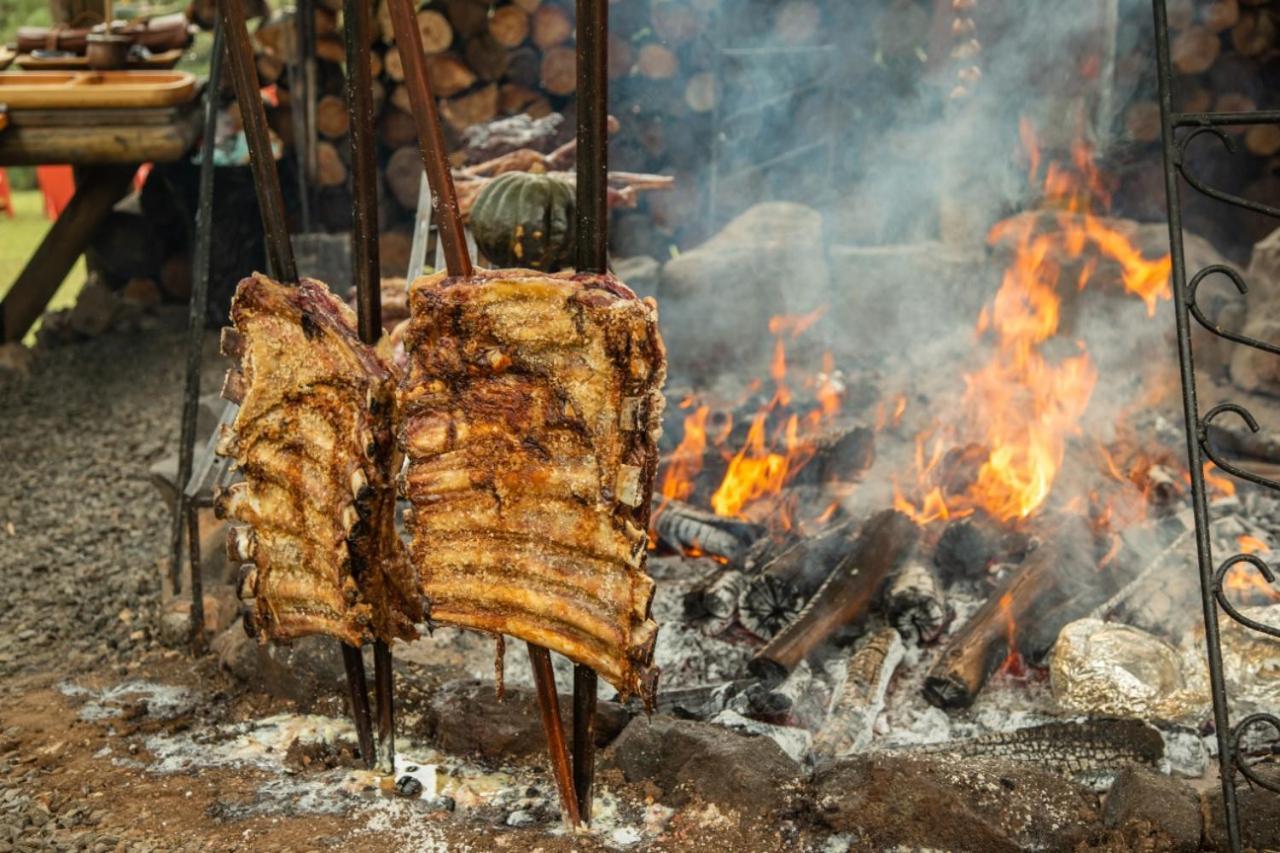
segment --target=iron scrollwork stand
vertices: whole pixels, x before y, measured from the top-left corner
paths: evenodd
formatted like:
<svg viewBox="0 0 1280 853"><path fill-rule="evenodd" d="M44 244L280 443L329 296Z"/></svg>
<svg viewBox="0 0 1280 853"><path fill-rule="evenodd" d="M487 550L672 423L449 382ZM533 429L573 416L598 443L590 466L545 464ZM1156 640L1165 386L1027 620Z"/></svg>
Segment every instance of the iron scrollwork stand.
<svg viewBox="0 0 1280 853"><path fill-rule="evenodd" d="M1231 850L1241 851L1242 843L1236 779L1237 772L1252 784L1280 793L1280 784L1260 776L1246 761L1241 746L1242 736L1251 729L1269 727L1280 737L1280 718L1266 713L1252 714L1231 727L1219 629L1219 608L1234 620L1252 630L1280 638L1280 629L1249 618L1239 611L1223 590L1227 574L1237 566L1250 566L1271 584L1276 577L1265 561L1253 554L1235 554L1214 568L1209 529L1210 522L1203 467L1207 460L1237 478L1280 491L1280 483L1242 468L1220 457L1209 442L1209 427L1215 418L1229 414L1239 417L1254 433L1260 428L1252 414L1238 403L1221 403L1203 415L1199 414L1191 336L1191 318L1217 337L1279 356L1280 347L1223 329L1208 319L1197 303L1197 291L1205 279L1217 275L1226 277L1242 295L1249 289L1237 270L1217 263L1197 271L1188 283L1184 252L1181 209L1181 179L1198 192L1217 201L1280 219L1280 208L1225 192L1205 183L1187 168L1187 149L1198 137L1213 136L1234 154L1237 144L1222 128L1264 124L1280 124L1280 111L1185 113L1174 111L1166 0L1153 0L1165 183L1172 264L1172 277L1180 372L1195 523L1198 563L1216 736L1218 745L1225 819Z"/></svg>

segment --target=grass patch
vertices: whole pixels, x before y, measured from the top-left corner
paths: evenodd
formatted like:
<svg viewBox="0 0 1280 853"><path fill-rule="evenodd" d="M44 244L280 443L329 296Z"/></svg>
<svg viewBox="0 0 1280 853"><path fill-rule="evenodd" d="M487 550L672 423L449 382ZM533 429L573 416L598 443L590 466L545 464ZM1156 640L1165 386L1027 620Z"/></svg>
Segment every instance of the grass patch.
<svg viewBox="0 0 1280 853"><path fill-rule="evenodd" d="M12 219L0 211L0 299L5 295L52 224L43 214L43 198L38 190L12 192L15 215ZM49 310L72 306L87 276L84 258L80 257L51 300ZM38 322L25 339L27 343L32 343Z"/></svg>

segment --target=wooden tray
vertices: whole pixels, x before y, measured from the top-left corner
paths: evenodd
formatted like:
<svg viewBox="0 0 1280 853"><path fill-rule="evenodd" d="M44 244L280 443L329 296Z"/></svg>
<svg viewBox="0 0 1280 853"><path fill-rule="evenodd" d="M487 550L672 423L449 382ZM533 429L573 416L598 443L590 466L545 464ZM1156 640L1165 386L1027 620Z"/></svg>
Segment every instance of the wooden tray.
<svg viewBox="0 0 1280 853"><path fill-rule="evenodd" d="M17 67L30 71L89 71L87 56L48 57L37 57L30 54L21 54L16 61ZM182 59L183 49L173 49L141 58L130 56L126 64L126 70L170 70Z"/></svg>
<svg viewBox="0 0 1280 853"><path fill-rule="evenodd" d="M190 101L196 94L196 80L190 73L173 71L143 71L79 72L38 71L34 72L10 72L0 75L0 101L15 109L147 108L170 106Z"/></svg>

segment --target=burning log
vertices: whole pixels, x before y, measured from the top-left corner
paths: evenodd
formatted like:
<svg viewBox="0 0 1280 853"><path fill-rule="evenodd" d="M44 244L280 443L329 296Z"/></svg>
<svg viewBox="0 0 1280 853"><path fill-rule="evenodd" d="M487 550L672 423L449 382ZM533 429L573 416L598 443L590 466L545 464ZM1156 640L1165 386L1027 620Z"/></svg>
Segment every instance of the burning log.
<svg viewBox="0 0 1280 853"><path fill-rule="evenodd" d="M913 560L903 567L886 589L884 611L888 620L904 638L914 638L918 644L932 643L941 636L953 615L937 576L925 562Z"/></svg>
<svg viewBox="0 0 1280 853"><path fill-rule="evenodd" d="M671 549L681 552L699 552L733 561L742 554L758 539L764 535L764 528L759 525L713 514L678 500L665 500L657 496L654 500L654 526L659 541Z"/></svg>
<svg viewBox="0 0 1280 853"><path fill-rule="evenodd" d="M709 636L721 633L732 625L737 615L739 597L746 583L746 578L739 571L725 570L717 573L710 578L709 582L690 591L683 597L683 608L685 621L699 628Z"/></svg>
<svg viewBox="0 0 1280 853"><path fill-rule="evenodd" d="M1120 534L1118 547L1112 546L1101 559L1098 571L1089 574L1087 583L1072 584L1072 593L1060 604L1037 617L1019 639L1020 651L1029 660L1038 665L1047 659L1057 640L1063 626L1096 611L1129 589L1129 603L1141 603L1142 610L1151 607L1162 614L1163 626L1156 632L1174 636L1180 635L1177 626L1190 624L1186 615L1195 620L1195 607L1186 607L1188 593L1195 596L1195 584L1187 573L1175 573L1172 578L1154 568L1168 565L1166 558L1177 554L1177 547L1192 524L1189 508L1174 516L1128 527ZM1149 582L1140 588L1144 595L1140 598L1134 588L1138 578L1146 576Z"/></svg>
<svg viewBox="0 0 1280 853"><path fill-rule="evenodd" d="M1011 574L948 643L947 647L924 681L924 695L931 704L946 709L969 707L988 679L1016 649L1017 626L1039 625L1056 633L1068 620L1056 609L1071 595L1068 586L1072 578L1086 578L1093 574L1092 539L1087 530L1076 531L1060 530L1028 556L1026 562ZM1090 544L1085 550L1076 543L1081 540Z"/></svg>
<svg viewBox="0 0 1280 853"><path fill-rule="evenodd" d="M875 453L874 431L867 426L857 426L835 433L819 436L813 443L814 456L804 467L800 469L792 480L793 484L847 482L859 480L862 473L874 463Z"/></svg>
<svg viewBox="0 0 1280 853"><path fill-rule="evenodd" d="M844 680L837 690L830 714L815 736L812 747L812 759L815 764L824 764L832 759L865 749L872 739L874 723L884 704L890 680L904 656L905 649L898 632L891 628L885 628L867 636L847 660Z"/></svg>
<svg viewBox="0 0 1280 853"><path fill-rule="evenodd" d="M842 524L827 530L818 536L800 539L764 564L758 575L745 583L739 602L740 618L745 628L763 639L769 639L798 615L804 604L832 573L854 544L855 524Z"/></svg>
<svg viewBox="0 0 1280 853"><path fill-rule="evenodd" d="M774 679L792 670L835 631L864 615L880 592L886 578L907 559L917 543L920 529L905 515L893 510L885 510L867 521L851 549L794 620L754 656L749 669L761 678Z"/></svg>

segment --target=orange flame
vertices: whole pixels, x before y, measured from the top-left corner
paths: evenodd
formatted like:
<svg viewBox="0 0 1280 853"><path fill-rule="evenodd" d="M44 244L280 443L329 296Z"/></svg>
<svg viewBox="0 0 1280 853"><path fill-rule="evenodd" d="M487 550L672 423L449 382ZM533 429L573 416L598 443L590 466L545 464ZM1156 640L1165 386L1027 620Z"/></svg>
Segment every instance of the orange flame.
<svg viewBox="0 0 1280 853"><path fill-rule="evenodd" d="M1267 603L1280 601L1280 591L1268 583L1255 567L1247 564L1237 564L1225 575L1223 587L1235 600L1247 603ZM1270 545L1257 537L1245 534L1238 537L1238 544L1242 554L1266 553L1271 551Z"/></svg>
<svg viewBox="0 0 1280 853"><path fill-rule="evenodd" d="M1203 478L1207 488L1216 496L1224 496L1229 497L1235 495L1236 491L1235 483L1227 477L1214 473L1214 464L1210 461L1205 461L1202 470Z"/></svg>
<svg viewBox="0 0 1280 853"><path fill-rule="evenodd" d="M1119 265L1118 277L1127 291L1141 297L1151 314L1158 299L1170 298L1169 257L1149 262L1126 236L1092 214L1093 207L1109 202L1106 185L1088 145L1080 141L1071 147L1071 164L1047 163L1042 185L1046 204L1060 211L1049 230L1039 228L1040 217L1027 215L1004 220L990 231L989 242L1011 241L1012 257L993 302L979 313L976 334L995 336L995 351L986 365L965 377L969 431L981 436L980 444L990 450L975 479L964 495L948 497L949 507L938 492L933 510L915 509L914 518L943 518L963 507L981 507L1000 521L1017 521L1033 514L1047 499L1063 462L1068 437L1077 434L1097 381L1097 369L1081 341L1077 354L1051 362L1042 348L1059 333L1062 289L1086 287L1101 269ZM1033 181L1039 176L1042 159L1034 128L1024 120L1019 129ZM1062 262L1078 262L1081 271L1072 282L1062 282ZM932 495L924 466L919 466L922 493Z"/></svg>
<svg viewBox="0 0 1280 853"><path fill-rule="evenodd" d="M1025 663L1017 647L1017 627L1012 611L1012 596L1010 592L1005 592L999 600L1000 611L1005 620L1007 650L1007 655L997 672L1001 674L1016 678L1020 678L1026 676L1026 668Z"/></svg>
<svg viewBox="0 0 1280 853"><path fill-rule="evenodd" d="M710 410L708 406L701 405L684 418L684 433L680 443L672 454L665 471L661 489L661 494L665 500L686 500L693 492L695 479L702 467L704 454L707 442L706 425Z"/></svg>
<svg viewBox="0 0 1280 853"><path fill-rule="evenodd" d="M781 416L793 403L794 396L789 383L785 338L802 335L821 317L824 310L820 308L807 314L794 316L782 315L770 318L768 329L775 338L769 373L775 388L771 402L754 414L744 445L730 456L726 473L711 499L712 508L717 514L728 517L740 516L748 505L763 498L779 495L792 476L813 458L815 450L810 438L829 419L840 412L845 388L835 372L834 360L830 353L823 354L823 373L803 385L814 390L817 407L803 416L794 412ZM792 529L795 523L790 506L777 507L776 520L785 529ZM782 426L771 430L770 424L780 421Z"/></svg>

